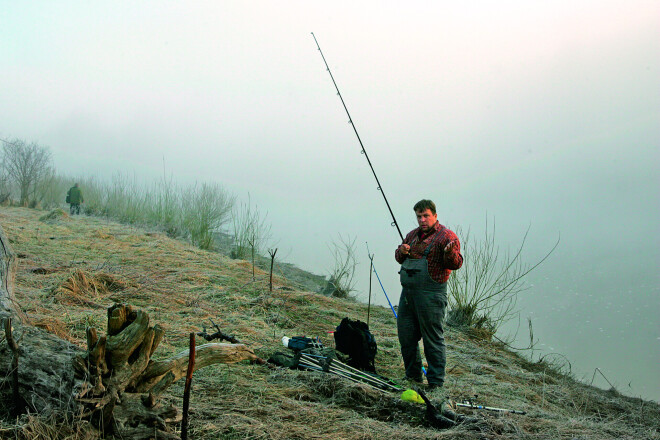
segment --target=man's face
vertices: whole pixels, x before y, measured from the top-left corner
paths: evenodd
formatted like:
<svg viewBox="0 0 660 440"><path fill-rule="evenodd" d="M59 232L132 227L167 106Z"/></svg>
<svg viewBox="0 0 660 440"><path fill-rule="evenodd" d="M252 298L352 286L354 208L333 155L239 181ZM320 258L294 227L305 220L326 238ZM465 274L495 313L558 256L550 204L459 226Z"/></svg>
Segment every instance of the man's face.
<svg viewBox="0 0 660 440"><path fill-rule="evenodd" d="M427 232L432 229L437 220L437 214L433 214L430 209L427 209L423 211L416 211L417 221L423 232Z"/></svg>

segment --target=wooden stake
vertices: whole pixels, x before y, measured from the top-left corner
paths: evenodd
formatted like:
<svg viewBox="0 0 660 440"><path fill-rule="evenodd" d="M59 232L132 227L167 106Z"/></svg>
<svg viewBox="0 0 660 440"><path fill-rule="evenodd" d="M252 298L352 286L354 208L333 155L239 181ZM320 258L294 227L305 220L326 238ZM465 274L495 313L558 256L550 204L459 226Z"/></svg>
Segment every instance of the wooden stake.
<svg viewBox="0 0 660 440"><path fill-rule="evenodd" d="M271 249L268 251L271 257L270 273L270 277L269 290L272 295L273 277L273 269L275 256L277 252L277 247L273 250Z"/></svg>
<svg viewBox="0 0 660 440"><path fill-rule="evenodd" d="M195 358L195 333L190 333L189 355L188 362L188 366L184 391L183 404L183 410L181 430L181 440L187 440L188 415L191 385L194 368Z"/></svg>

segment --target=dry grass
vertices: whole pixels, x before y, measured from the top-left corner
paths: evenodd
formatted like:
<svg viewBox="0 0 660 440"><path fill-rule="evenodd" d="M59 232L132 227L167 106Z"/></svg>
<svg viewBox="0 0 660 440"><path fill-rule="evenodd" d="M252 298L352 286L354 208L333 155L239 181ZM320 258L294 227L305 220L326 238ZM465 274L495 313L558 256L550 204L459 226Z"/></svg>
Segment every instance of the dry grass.
<svg viewBox="0 0 660 440"><path fill-rule="evenodd" d="M660 405L587 386L562 373L560 366L545 362L533 363L495 343L480 340L450 327L447 332L448 358L446 389L431 395L438 403L444 394L457 400L478 395L481 403L491 406L526 410L526 416L464 411L480 419L478 424L441 431L433 429L424 420L424 406L401 401L397 395L380 392L321 373L269 369L251 364L215 365L194 373L189 434L195 439L351 439L660 439ZM334 345L327 333L335 328L344 316L366 320L366 305L297 290L284 277L275 277L273 294L269 294L267 273L257 268L253 281L251 264L199 249L161 234L90 217L75 217L65 221L39 222L41 212L19 208L0 208L0 221L19 259L15 296L33 323L77 344L84 345L86 326L94 326L105 331L106 308L115 302L126 302L145 309L167 331L157 355L164 356L187 347L188 333L199 331L212 319L226 332L245 342L263 359L281 349L281 336L320 336L326 345ZM0 421L0 436L21 439L88 439L91 434L84 423L26 417L17 421ZM370 324L379 346L375 367L380 374L395 379L403 375L395 324L390 309L372 307ZM183 383L174 384L166 398L180 407Z"/></svg>
<svg viewBox="0 0 660 440"><path fill-rule="evenodd" d="M63 209L57 208L40 217L39 220L43 222L50 222L65 221L70 220L70 217Z"/></svg>

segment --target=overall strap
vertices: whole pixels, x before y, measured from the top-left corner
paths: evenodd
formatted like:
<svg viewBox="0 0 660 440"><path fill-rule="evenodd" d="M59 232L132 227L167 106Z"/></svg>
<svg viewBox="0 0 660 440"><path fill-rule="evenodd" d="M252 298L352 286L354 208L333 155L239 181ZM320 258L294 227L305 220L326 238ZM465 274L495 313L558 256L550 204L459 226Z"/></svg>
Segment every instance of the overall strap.
<svg viewBox="0 0 660 440"><path fill-rule="evenodd" d="M442 228L435 232L435 233L432 237L432 238L429 244L426 248L423 254L422 258L426 259L430 252L431 248L440 232L442 232L444 228L444 227L441 226L441 227Z"/></svg>

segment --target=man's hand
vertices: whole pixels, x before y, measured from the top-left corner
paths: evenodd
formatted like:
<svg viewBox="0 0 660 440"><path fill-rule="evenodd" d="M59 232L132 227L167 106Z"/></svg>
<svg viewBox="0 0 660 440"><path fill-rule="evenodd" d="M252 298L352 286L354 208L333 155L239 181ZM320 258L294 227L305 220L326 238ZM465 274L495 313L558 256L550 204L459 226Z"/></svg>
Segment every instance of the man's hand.
<svg viewBox="0 0 660 440"><path fill-rule="evenodd" d="M410 251L410 245L406 244L402 244L401 246L400 244L399 251L404 255L408 255Z"/></svg>
<svg viewBox="0 0 660 440"><path fill-rule="evenodd" d="M453 250L455 243L456 242L452 241L448 243L444 249L445 254L446 253L450 253Z"/></svg>

